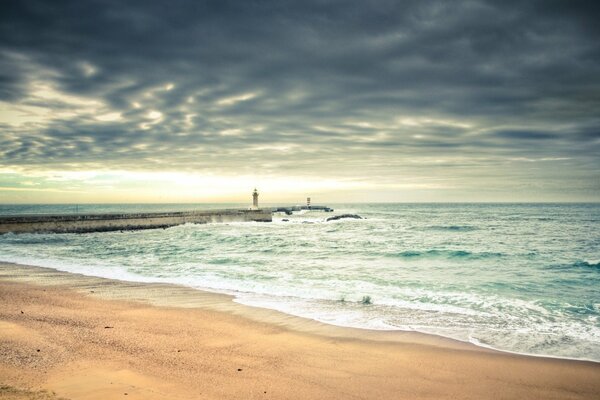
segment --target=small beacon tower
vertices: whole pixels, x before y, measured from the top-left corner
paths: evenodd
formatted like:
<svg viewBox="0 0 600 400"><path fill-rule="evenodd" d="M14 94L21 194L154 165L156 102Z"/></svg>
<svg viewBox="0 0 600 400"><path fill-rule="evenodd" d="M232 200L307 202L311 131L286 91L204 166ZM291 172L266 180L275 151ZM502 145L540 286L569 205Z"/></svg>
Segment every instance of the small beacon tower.
<svg viewBox="0 0 600 400"><path fill-rule="evenodd" d="M256 188L255 188L252 195L253 199L253 202L252 209L256 209L255 210L259 208L258 205L258 197L259 195Z"/></svg>
<svg viewBox="0 0 600 400"><path fill-rule="evenodd" d="M310 211L311 207L311 198L309 197L307 197L307 207Z"/></svg>

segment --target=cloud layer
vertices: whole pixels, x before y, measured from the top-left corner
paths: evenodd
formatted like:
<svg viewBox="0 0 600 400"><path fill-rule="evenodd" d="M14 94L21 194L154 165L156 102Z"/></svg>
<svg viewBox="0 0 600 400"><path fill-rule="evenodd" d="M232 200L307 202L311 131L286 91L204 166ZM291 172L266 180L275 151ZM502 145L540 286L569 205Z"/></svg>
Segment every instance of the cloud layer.
<svg viewBox="0 0 600 400"><path fill-rule="evenodd" d="M376 185L390 193L402 189L454 190L452 200L467 200L480 190L487 192L486 199L510 199L510 193L529 194L521 198L600 199L600 6L585 1L402 1L349 2L293 1L137 1L29 1L4 1L0 6L0 167L24 176L46 170L180 171L185 173L230 176L330 178Z"/></svg>

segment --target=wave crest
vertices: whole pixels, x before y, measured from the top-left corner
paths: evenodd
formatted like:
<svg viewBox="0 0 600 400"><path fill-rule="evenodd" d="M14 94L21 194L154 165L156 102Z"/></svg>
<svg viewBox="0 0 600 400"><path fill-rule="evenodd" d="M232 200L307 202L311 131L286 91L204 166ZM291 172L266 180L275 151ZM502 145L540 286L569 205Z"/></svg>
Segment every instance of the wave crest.
<svg viewBox="0 0 600 400"><path fill-rule="evenodd" d="M455 258L460 259L481 259L502 257L505 254L489 252L475 253L463 250L439 250L433 249L431 250L421 251L409 250L391 254L388 256L408 259L425 258L447 258L451 259Z"/></svg>
<svg viewBox="0 0 600 400"><path fill-rule="evenodd" d="M468 232L477 230L478 228L473 226L467 225L434 225L430 226L427 226L422 228L422 230L429 231L437 231L458 232Z"/></svg>

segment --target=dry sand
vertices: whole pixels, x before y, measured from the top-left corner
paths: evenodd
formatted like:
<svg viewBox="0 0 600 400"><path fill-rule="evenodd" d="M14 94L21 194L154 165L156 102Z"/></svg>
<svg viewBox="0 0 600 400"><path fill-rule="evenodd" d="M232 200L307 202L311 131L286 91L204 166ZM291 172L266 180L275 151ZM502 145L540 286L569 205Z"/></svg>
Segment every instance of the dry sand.
<svg viewBox="0 0 600 400"><path fill-rule="evenodd" d="M111 281L0 264L0 399L369 399L600 399L600 364L514 355L491 351L423 335L408 335L329 328L317 324L283 316L273 319L267 316L276 314L234 305L229 298L208 294L196 303L190 301L189 289L153 285L134 285ZM141 291L156 304L169 298L181 307L158 306L138 301L115 300L117 286L131 298L142 297ZM40 276L53 277L44 281Z"/></svg>

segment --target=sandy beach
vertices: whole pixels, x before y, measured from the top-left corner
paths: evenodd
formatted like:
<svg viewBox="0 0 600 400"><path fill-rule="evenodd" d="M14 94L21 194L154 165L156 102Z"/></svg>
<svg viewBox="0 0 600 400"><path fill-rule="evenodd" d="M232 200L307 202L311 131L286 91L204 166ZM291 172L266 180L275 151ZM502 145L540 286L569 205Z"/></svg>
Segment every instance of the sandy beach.
<svg viewBox="0 0 600 400"><path fill-rule="evenodd" d="M168 285L133 284L10 264L0 264L0 399L323 399L594 399L600 397L600 363L523 356L490 351L470 345L419 334L364 331L331 327L269 311L236 305L229 297Z"/></svg>

